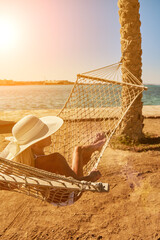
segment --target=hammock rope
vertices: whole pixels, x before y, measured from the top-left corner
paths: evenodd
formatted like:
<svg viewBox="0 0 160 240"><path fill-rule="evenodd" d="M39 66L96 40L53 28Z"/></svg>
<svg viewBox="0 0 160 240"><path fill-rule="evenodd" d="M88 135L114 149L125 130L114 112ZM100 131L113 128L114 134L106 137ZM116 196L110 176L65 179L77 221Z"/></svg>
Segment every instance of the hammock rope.
<svg viewBox="0 0 160 240"><path fill-rule="evenodd" d="M89 145L94 143L96 133L104 132L106 137L106 141L101 151L93 153L89 162L84 167L84 175L90 173L93 168L97 167L108 144L111 138L116 131L128 110L137 97L146 89L140 81L126 68L125 69L119 61L119 63L108 66L77 75L77 79L71 92L69 97L64 106L57 116L61 117L64 121L64 125L52 136L52 146L45 149L46 154L53 152L60 152L66 159L71 167L72 155L75 146ZM66 177L35 168L22 164L0 158L0 189L10 190L29 195L46 201L50 203L54 202L60 205L65 202L69 203L70 196L72 196L74 191L74 202L78 199L83 191L91 191L104 192L109 190L108 183L94 183L83 181L78 181L70 177Z"/></svg>
<svg viewBox="0 0 160 240"><path fill-rule="evenodd" d="M48 201L49 202L58 202L67 196L74 191L78 194L75 197L75 201L79 193L85 191L99 192L103 192L108 191L108 184L96 183L81 181L76 180L70 177L67 178L61 175L56 174L52 173L39 169L19 163L11 161L6 159L0 158L1 165L0 168L0 188L4 190L8 190L27 194L27 195L39 198L39 199Z"/></svg>
<svg viewBox="0 0 160 240"><path fill-rule="evenodd" d="M101 153L97 152L93 154L91 160L84 168L84 173L88 175L93 168L98 166L100 159L112 136L115 132L129 108L138 96L146 89L140 81L126 68L122 66L121 61L119 63L77 75L77 80L65 105L58 115L64 120L64 126L53 136L53 148L49 151L53 151L59 152L71 163L73 148L78 145L90 145L94 140L96 133L101 132L105 132L106 138L106 143L102 149Z"/></svg>

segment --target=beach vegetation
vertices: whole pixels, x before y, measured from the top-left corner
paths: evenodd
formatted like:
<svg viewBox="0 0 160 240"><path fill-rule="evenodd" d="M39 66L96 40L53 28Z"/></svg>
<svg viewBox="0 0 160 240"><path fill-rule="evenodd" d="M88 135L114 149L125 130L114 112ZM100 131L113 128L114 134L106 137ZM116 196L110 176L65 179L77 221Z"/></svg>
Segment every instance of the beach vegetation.
<svg viewBox="0 0 160 240"><path fill-rule="evenodd" d="M126 150L131 151L140 152L152 150L156 150L160 151L160 138L158 135L152 134L144 134L143 138L142 138L139 140L134 140L128 136L127 135L123 135L119 136L117 135L113 136L110 142L109 146L114 149Z"/></svg>

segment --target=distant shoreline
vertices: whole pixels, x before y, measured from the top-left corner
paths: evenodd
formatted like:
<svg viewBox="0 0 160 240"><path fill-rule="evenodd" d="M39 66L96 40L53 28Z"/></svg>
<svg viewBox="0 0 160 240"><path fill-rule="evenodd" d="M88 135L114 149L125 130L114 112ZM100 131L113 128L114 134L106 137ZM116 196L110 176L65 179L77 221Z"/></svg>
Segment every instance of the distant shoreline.
<svg viewBox="0 0 160 240"><path fill-rule="evenodd" d="M53 80L37 81L21 81L5 80L0 80L0 86L10 86L25 85L73 85L74 83L75 82L71 82L67 80Z"/></svg>

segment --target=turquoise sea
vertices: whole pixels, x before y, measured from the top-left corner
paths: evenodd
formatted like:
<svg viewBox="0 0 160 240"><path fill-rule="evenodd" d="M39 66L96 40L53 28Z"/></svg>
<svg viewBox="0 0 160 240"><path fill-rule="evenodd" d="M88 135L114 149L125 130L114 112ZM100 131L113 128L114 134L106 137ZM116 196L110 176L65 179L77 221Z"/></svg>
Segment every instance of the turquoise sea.
<svg viewBox="0 0 160 240"><path fill-rule="evenodd" d="M149 88L148 89L148 90L143 92L143 98L142 100L144 105L160 105L160 85L144 85Z"/></svg>
<svg viewBox="0 0 160 240"><path fill-rule="evenodd" d="M29 109L61 109L69 95L73 85L29 85L25 86L0 86L0 110L8 110ZM149 89L143 93L143 98L142 100L144 105L160 105L160 85L146 85Z"/></svg>

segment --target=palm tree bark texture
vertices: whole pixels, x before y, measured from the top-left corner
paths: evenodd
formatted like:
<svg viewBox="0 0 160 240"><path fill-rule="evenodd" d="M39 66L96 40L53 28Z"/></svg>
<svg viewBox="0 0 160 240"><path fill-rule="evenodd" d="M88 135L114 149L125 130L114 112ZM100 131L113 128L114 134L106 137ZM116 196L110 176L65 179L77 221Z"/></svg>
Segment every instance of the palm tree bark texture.
<svg viewBox="0 0 160 240"><path fill-rule="evenodd" d="M141 41L141 37L140 26L141 26L139 10L140 5L138 0L118 0L119 14L119 19L121 27L120 29L121 41L122 64L122 68L125 67L135 76L142 82L141 78L142 72L142 62L141 55L142 57ZM133 140L138 141L144 136L142 131L143 127L142 104L142 93L136 100L124 118L120 128L120 134L128 137ZM125 92L125 87L123 87L122 92L122 102L127 99ZM125 74L123 74L123 81L125 81Z"/></svg>

